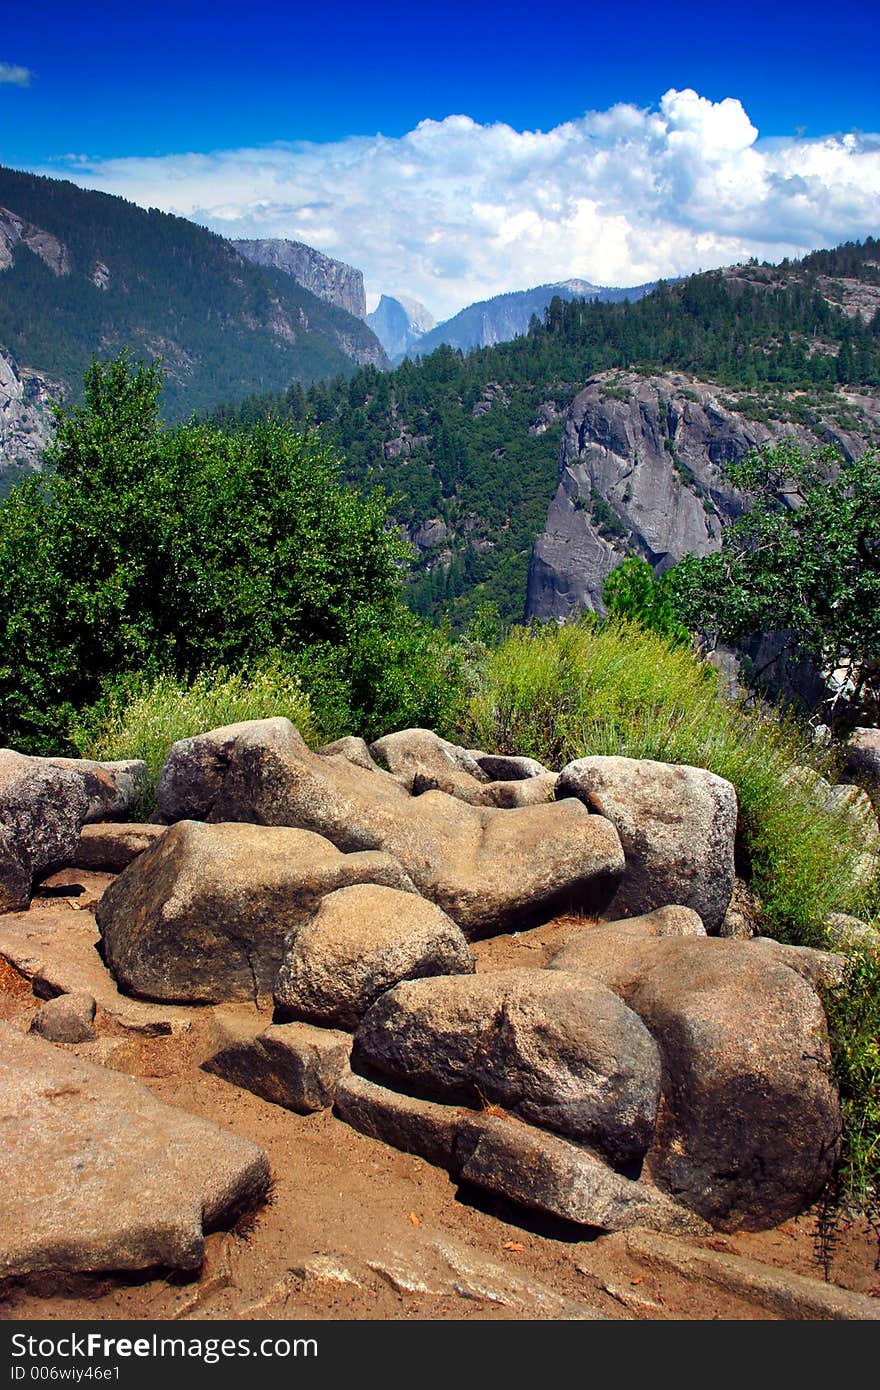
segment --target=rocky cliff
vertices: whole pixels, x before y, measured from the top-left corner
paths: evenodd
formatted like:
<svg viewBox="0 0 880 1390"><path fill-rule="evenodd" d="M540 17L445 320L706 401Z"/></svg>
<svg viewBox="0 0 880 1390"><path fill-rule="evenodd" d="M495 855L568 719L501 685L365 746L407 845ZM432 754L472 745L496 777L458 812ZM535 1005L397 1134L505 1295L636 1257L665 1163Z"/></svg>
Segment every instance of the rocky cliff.
<svg viewBox="0 0 880 1390"><path fill-rule="evenodd" d="M434 328L435 321L429 310L418 301L402 295L395 297L383 294L376 309L367 316L367 322L394 364L416 348L423 336Z"/></svg>
<svg viewBox="0 0 880 1390"><path fill-rule="evenodd" d="M361 319L366 320L366 301L362 272L305 244L285 239L251 239L247 240L233 240L232 244L241 255L254 264L279 269L290 275L297 283L321 299Z"/></svg>
<svg viewBox="0 0 880 1390"><path fill-rule="evenodd" d="M759 402L750 394L694 380L688 376L610 372L595 376L573 400L567 412L561 447L558 487L542 533L534 540L529 573L526 616L542 620L564 618L579 608L602 611L602 590L608 574L630 553L645 557L659 574L687 553L704 555L720 548L723 527L741 512L744 500L726 482L723 466L787 432L808 447L831 441L852 457L880 436L880 397L845 391L810 400L802 392L778 393Z"/></svg>
<svg viewBox="0 0 880 1390"><path fill-rule="evenodd" d="M38 374L19 367L8 353L0 349L0 500L14 483L31 472L40 470L40 454L48 441L51 425L50 405L61 395L61 388Z"/></svg>

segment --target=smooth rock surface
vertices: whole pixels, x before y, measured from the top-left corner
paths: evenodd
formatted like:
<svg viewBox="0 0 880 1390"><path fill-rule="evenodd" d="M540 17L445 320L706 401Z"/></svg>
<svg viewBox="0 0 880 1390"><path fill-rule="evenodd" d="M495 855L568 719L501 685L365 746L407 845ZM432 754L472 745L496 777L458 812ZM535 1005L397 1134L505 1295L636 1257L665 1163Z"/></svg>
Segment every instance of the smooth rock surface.
<svg viewBox="0 0 880 1390"><path fill-rule="evenodd" d="M125 820L131 816L146 791L148 780L147 764L141 760L99 761L56 757L38 760L47 765L76 773L82 779L88 799L88 805L85 824Z"/></svg>
<svg viewBox="0 0 880 1390"><path fill-rule="evenodd" d="M479 757L425 729L409 729L382 738L371 745L370 753L384 766L416 797L428 791L441 791L471 805L506 809L554 801L557 776L529 759ZM511 768L512 776L491 780L484 768L485 763L506 769Z"/></svg>
<svg viewBox="0 0 880 1390"><path fill-rule="evenodd" d="M470 937L546 918L562 908L594 906L607 900L623 867L623 852L612 824L600 816L590 816L577 800L506 810L473 807L435 790L413 798L395 777L374 773L340 756L314 755L288 720L274 719L238 726L174 744L156 790L163 815L186 803L190 814L211 821L233 821L276 826L296 826L323 835L344 852L381 848L398 860L423 896L439 904Z"/></svg>
<svg viewBox="0 0 880 1390"><path fill-rule="evenodd" d="M46 764L43 760L26 757L8 749L0 749L0 913L19 910L27 906L36 880L70 863L89 805L83 778L68 770Z"/></svg>
<svg viewBox="0 0 880 1390"><path fill-rule="evenodd" d="M306 1114L322 1110L332 1105L339 1080L348 1070L352 1040L348 1034L303 1023L288 1023L268 1027L252 1039L230 1044L202 1064L205 1069L240 1087L297 1113Z"/></svg>
<svg viewBox="0 0 880 1390"><path fill-rule="evenodd" d="M745 941L688 938L623 941L602 959L584 960L581 969L618 993L649 1027L663 1061L662 1097L656 1134L648 1160L653 1177L664 1190L724 1230L769 1228L805 1210L817 1198L836 1163L841 1127L839 1099L832 1069L825 1017L817 993L789 962L768 947ZM576 965L566 948L550 965L572 975Z"/></svg>
<svg viewBox="0 0 880 1390"><path fill-rule="evenodd" d="M95 1035L93 1025L97 1002L89 993L78 992L56 996L43 1004L31 1020L29 1031L37 1034L50 1042L70 1044L77 1044L93 1040Z"/></svg>
<svg viewBox="0 0 880 1390"><path fill-rule="evenodd" d="M96 912L108 966L122 989L148 998L179 1002L218 1002L271 996L287 934L310 915L323 895L354 883L375 882L412 892L406 873L387 854L376 852L342 854L327 840L309 831L241 824L205 824L186 820L170 827L148 851L138 857L107 889Z"/></svg>
<svg viewBox="0 0 880 1390"><path fill-rule="evenodd" d="M601 921L575 934L553 960L554 968L578 972L592 962L616 959L619 942L623 942L688 936L705 937L706 933L698 914L689 908L670 905L640 916L609 921Z"/></svg>
<svg viewBox="0 0 880 1390"><path fill-rule="evenodd" d="M427 729L412 728L384 736L370 744L370 753L379 764L401 779L408 789L412 791L415 778L421 773L426 779L435 774L441 783L445 778L454 781L457 777L468 779L471 783L482 784L490 780L478 763L465 749L453 744ZM437 789L445 789L438 784Z"/></svg>
<svg viewBox="0 0 880 1390"><path fill-rule="evenodd" d="M207 1121L162 1103L132 1077L82 1061L42 1040L0 1025L0 1125L4 1154L4 1181L0 1189L0 1282L50 1278L81 1273L146 1271L156 1268L195 1272L203 1261L205 1232L230 1224L265 1198L269 1180L268 1162L259 1148Z"/></svg>
<svg viewBox="0 0 880 1390"><path fill-rule="evenodd" d="M423 1096L474 1105L497 1104L519 1117L593 1146L620 1166L640 1161L651 1141L659 1097L660 1069L656 1047L642 1023L606 988L592 988L583 977L522 969L453 977L405 982L382 996L365 1017L355 1037L355 1064Z"/></svg>
<svg viewBox="0 0 880 1390"><path fill-rule="evenodd" d="M734 884L734 847L737 819L736 792L730 783L701 768L619 757L587 757L568 764L560 775L556 796L577 796L594 812L608 817L619 831L627 866L606 915L632 916L672 903L695 909L709 934L719 932L732 897Z"/></svg>
<svg viewBox="0 0 880 1390"><path fill-rule="evenodd" d="M428 1100L386 1086L350 1071L338 1083L335 1099L335 1113L353 1128L403 1151L415 1154L434 1164L454 1172L456 1145L459 1125L466 1112L460 1107Z"/></svg>
<svg viewBox="0 0 880 1390"><path fill-rule="evenodd" d="M323 898L310 918L294 929L288 937L273 994L279 1015L352 1030L380 995L405 979L473 972L475 963L462 931L437 906L416 895L369 883L342 889Z"/></svg>
<svg viewBox="0 0 880 1390"><path fill-rule="evenodd" d="M627 1252L636 1260L650 1268L690 1279L700 1287L712 1284L788 1320L880 1320L880 1300L813 1278L738 1255L696 1247L667 1235L642 1229L629 1232L626 1238Z"/></svg>
<svg viewBox="0 0 880 1390"><path fill-rule="evenodd" d="M639 1223L659 1230L690 1231L705 1229L699 1219L648 1184L633 1182L616 1172L591 1151L511 1118L422 1099L384 1086L352 1072L338 1084L335 1113L359 1131L447 1169L454 1176L525 1206L591 1228L618 1230Z"/></svg>
<svg viewBox="0 0 880 1390"><path fill-rule="evenodd" d="M340 756L368 771L380 772L384 770L374 761L367 743L361 738L353 736L345 736L319 748L316 752L322 756Z"/></svg>
<svg viewBox="0 0 880 1390"><path fill-rule="evenodd" d="M145 1003L120 993L99 952L100 936L93 917L87 912L38 910L33 906L28 913L0 916L0 955L32 984L33 993L39 998L50 999L60 995L83 992L94 997L99 1010L124 1029L151 1037L187 1032L191 1028L192 1010L172 1005Z"/></svg>
<svg viewBox="0 0 880 1390"><path fill-rule="evenodd" d="M72 859L73 867L105 872L120 872L162 836L165 827L153 824L108 822L84 825Z"/></svg>
<svg viewBox="0 0 880 1390"><path fill-rule="evenodd" d="M585 1226L610 1231L637 1226L663 1231L699 1232L706 1229L695 1216L646 1183L633 1182L613 1170L591 1151L507 1117L483 1114L464 1121L459 1130L457 1176L521 1204Z"/></svg>

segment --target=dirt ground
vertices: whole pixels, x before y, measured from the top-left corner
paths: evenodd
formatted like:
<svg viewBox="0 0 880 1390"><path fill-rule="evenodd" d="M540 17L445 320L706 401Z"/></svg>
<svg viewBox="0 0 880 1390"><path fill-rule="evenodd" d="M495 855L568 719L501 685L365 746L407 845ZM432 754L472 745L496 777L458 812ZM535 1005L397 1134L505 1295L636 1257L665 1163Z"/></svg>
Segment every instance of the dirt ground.
<svg viewBox="0 0 880 1390"><path fill-rule="evenodd" d="M138 1077L161 1099L211 1119L265 1148L274 1180L269 1203L238 1230L209 1236L204 1270L197 1281L151 1277L135 1283L107 1280L42 1296L32 1291L12 1291L0 1304L0 1319L508 1319L513 1318L764 1319L775 1315L702 1280L660 1272L630 1255L624 1233L586 1238L582 1230L523 1211L453 1182L443 1170L354 1131L328 1112L302 1118L200 1070L217 1043L215 1009L192 1010L192 1028L181 1035L150 1037L126 1030L100 1010L96 1022L104 1064ZM821 1279L815 1256L816 1217L810 1214L770 1232L716 1237L702 1247L746 1256L769 1265ZM582 923L568 917L536 930L477 944L478 969L541 966ZM876 1239L862 1222L840 1232L832 1268L832 1280L842 1287L880 1297ZM24 1030L39 1003L26 980L0 960L0 1018ZM81 921L101 882L68 873L62 880L83 885L79 896L35 900L34 910L59 912ZM70 1049L84 1056L95 1056L95 1044Z"/></svg>

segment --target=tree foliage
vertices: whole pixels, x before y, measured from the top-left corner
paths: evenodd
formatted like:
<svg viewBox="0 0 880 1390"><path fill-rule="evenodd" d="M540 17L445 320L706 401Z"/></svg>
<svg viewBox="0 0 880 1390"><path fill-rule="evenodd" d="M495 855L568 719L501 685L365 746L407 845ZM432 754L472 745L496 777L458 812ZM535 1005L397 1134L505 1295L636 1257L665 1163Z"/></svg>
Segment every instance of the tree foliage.
<svg viewBox="0 0 880 1390"><path fill-rule="evenodd" d="M857 710L861 700L875 700L880 692L880 453L869 448L858 459L846 461L830 447L807 454L790 439L728 467L731 482L754 497L750 509L725 533L722 552L705 558L686 557L673 572L679 613L692 628L715 631L725 640L736 641L760 632L786 632L792 650L812 658L826 675L843 672L850 704Z"/></svg>
<svg viewBox="0 0 880 1390"><path fill-rule="evenodd" d="M673 572L669 570L655 578L651 565L641 557L631 555L610 573L603 588L603 599L610 617L635 621L646 629L660 634L675 642L689 641L689 633L679 619L676 608Z"/></svg>
<svg viewBox="0 0 880 1390"><path fill-rule="evenodd" d="M14 490L0 511L0 703L3 741L34 752L56 744L73 713L97 698L103 683L129 670L190 677L202 670L248 667L274 651L286 653L308 674L312 652L345 723L370 719L377 699L385 716L392 718L394 698L387 688L397 673L416 715L421 691L442 675L426 676L431 644L401 602L401 572L408 550L387 523L389 500L376 490L362 496L340 482L338 459L325 443L274 419L231 433L212 423L163 427L157 410L161 378L155 367L134 365L123 355L88 372L84 405L60 412L47 474Z"/></svg>

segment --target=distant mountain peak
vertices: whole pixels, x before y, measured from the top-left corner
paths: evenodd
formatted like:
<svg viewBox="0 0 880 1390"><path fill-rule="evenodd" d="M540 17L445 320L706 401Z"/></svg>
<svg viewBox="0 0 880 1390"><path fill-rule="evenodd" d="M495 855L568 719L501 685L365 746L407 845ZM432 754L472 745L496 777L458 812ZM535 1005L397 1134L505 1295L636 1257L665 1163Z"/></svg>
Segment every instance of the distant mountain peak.
<svg viewBox="0 0 880 1390"><path fill-rule="evenodd" d="M470 305L449 319L424 332L407 349L394 352L385 346L393 361L405 353L411 356L426 356L444 343L464 352L477 348L493 346L526 333L533 315L540 319L553 297L596 299L607 302L641 299L654 288L653 282L629 288L602 287L580 278L573 277L564 281L548 283L525 290L507 292Z"/></svg>
<svg viewBox="0 0 880 1390"><path fill-rule="evenodd" d="M367 316L367 322L392 361L406 355L418 342L423 335L435 327L435 318L425 306L410 296L401 294L395 296L382 294L376 309Z"/></svg>

